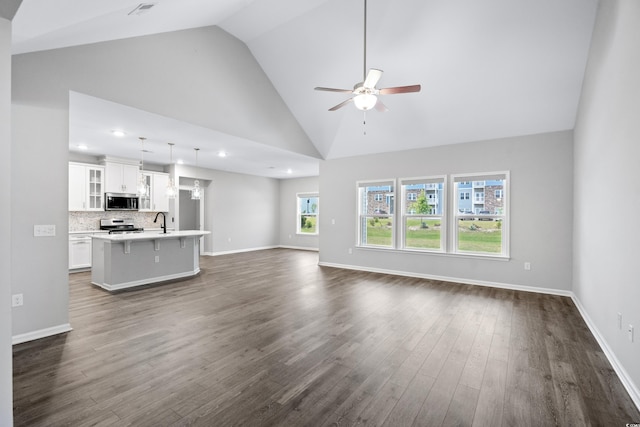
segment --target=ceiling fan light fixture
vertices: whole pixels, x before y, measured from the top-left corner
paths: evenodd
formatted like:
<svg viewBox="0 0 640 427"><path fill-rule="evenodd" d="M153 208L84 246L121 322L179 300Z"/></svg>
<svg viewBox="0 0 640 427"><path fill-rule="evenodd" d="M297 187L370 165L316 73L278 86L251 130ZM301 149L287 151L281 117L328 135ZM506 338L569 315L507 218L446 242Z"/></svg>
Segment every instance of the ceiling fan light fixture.
<svg viewBox="0 0 640 427"><path fill-rule="evenodd" d="M372 109L376 105L377 101L377 97L372 94L364 93L358 95L353 98L354 105L360 110L365 111Z"/></svg>

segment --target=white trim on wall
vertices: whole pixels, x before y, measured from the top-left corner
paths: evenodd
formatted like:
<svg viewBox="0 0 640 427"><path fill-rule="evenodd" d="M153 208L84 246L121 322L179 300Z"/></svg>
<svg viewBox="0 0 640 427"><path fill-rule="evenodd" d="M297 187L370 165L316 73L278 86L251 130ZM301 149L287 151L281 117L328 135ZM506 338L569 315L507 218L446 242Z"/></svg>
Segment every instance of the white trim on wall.
<svg viewBox="0 0 640 427"><path fill-rule="evenodd" d="M582 304L576 295L572 293L571 297L585 322L606 356L637 408L640 410L640 390L619 361L603 336L600 332Z"/></svg>
<svg viewBox="0 0 640 427"><path fill-rule="evenodd" d="M576 306L581 316L598 343L603 352L636 406L640 411L640 390L619 361L603 336L597 328L578 298L572 291L516 285L512 284L465 279L407 272L366 267L322 262L318 262L320 266L386 274L458 283L485 286L497 288L546 294L570 297Z"/></svg>
<svg viewBox="0 0 640 427"><path fill-rule="evenodd" d="M59 325L22 334L12 336L12 344L14 345L30 341L47 337L59 334L68 332L74 329L68 323Z"/></svg>

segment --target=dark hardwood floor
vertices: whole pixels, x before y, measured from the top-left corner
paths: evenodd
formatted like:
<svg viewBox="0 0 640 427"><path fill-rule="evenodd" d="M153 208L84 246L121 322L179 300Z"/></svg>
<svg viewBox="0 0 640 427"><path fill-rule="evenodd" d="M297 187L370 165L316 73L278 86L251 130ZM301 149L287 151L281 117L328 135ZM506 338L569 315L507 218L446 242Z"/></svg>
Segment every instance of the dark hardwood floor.
<svg viewBox="0 0 640 427"><path fill-rule="evenodd" d="M570 299L563 297L320 267L315 252L276 249L201 259L202 274L192 279L111 294L89 284L90 273L70 274L70 320L73 332L14 346L14 414L16 426L102 425L129 426L235 425L330 426L365 425L412 426L470 425L487 426L619 426L640 421L639 413Z"/></svg>

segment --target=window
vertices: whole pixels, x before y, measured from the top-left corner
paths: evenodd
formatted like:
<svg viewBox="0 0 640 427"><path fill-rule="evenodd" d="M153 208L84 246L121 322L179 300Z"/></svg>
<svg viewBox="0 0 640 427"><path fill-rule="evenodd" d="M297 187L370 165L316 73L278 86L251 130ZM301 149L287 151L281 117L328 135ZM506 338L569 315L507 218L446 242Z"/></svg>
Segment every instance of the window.
<svg viewBox="0 0 640 427"><path fill-rule="evenodd" d="M318 193L297 194L297 233L305 235L317 235L318 233L319 197Z"/></svg>
<svg viewBox="0 0 640 427"><path fill-rule="evenodd" d="M394 203L394 181L382 181L378 182L362 182L358 183L359 214L358 223L358 246L383 247L390 248L394 247L394 229L393 225Z"/></svg>
<svg viewBox="0 0 640 427"><path fill-rule="evenodd" d="M509 171L503 172L410 178L357 182L358 215L357 236L357 247L391 249L417 252L437 252L456 255L473 255L489 257L509 257L509 190ZM395 184L400 188L397 208L395 204Z"/></svg>
<svg viewBox="0 0 640 427"><path fill-rule="evenodd" d="M445 177L432 177L400 180L401 189L404 193L417 195L414 199L407 198L407 202L402 207L402 234L403 248L415 250L434 251L444 251L445 229L444 225L445 189Z"/></svg>
<svg viewBox="0 0 640 427"><path fill-rule="evenodd" d="M508 172L481 175L452 176L454 191L459 192L459 188L467 184L468 180L472 180L474 188L474 204L473 211L461 200L457 200L458 205L454 208L453 247L453 252L475 254L508 256L508 207L507 203L508 191ZM470 212L475 212L470 216Z"/></svg>

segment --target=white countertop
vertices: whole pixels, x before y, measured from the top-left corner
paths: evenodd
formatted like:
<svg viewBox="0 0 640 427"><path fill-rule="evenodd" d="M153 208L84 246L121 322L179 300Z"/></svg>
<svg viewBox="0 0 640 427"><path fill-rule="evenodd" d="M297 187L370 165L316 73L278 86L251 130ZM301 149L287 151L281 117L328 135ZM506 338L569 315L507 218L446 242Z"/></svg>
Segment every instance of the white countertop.
<svg viewBox="0 0 640 427"><path fill-rule="evenodd" d="M168 231L166 234L161 231L146 231L141 233L119 234L112 234L96 235L90 236L94 239L98 239L114 241L124 241L147 240L165 239L198 236L210 234L210 231L193 230L183 230L179 231Z"/></svg>

